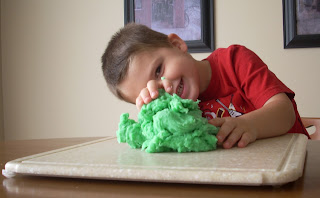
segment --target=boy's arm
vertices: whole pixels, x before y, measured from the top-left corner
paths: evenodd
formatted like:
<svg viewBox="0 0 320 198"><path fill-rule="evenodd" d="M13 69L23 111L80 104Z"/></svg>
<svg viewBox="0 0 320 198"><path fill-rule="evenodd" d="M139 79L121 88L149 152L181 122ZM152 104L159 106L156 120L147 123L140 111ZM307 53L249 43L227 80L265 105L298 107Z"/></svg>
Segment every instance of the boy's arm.
<svg viewBox="0 0 320 198"><path fill-rule="evenodd" d="M208 121L213 125L221 127L217 135L218 142L223 143L223 148L231 148L234 144L238 142L238 147L244 147L251 142L255 141L257 139L270 137L277 136L284 134L291 129L294 124L295 120L295 112L291 101L285 93L280 93L270 98L262 108L256 110L236 118L218 118Z"/></svg>

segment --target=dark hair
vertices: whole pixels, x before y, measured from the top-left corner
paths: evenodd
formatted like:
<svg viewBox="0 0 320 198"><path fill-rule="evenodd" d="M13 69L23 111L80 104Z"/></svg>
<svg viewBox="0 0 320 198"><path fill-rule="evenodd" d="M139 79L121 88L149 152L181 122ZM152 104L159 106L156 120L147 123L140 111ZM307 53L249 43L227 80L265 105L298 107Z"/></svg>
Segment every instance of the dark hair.
<svg viewBox="0 0 320 198"><path fill-rule="evenodd" d="M148 50L161 47L171 47L171 44L168 39L168 36L162 33L153 30L144 25L133 23L129 23L113 35L101 59L102 63L102 70L108 86L112 93L122 100L124 99L117 87L122 81L125 77L128 69L129 64L132 59L137 53Z"/></svg>

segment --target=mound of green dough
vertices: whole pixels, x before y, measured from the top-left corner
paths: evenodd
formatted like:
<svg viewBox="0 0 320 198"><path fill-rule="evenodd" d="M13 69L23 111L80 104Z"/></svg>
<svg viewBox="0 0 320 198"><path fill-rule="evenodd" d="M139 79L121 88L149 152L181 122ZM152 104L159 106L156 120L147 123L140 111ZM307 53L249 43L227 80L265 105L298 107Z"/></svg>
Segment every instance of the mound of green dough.
<svg viewBox="0 0 320 198"><path fill-rule="evenodd" d="M170 152L174 151L181 152L194 152L207 151L216 149L217 140L216 135L219 129L208 123L207 119L202 117L202 113L198 106L198 101L196 102L189 99L181 99L177 94L170 95L161 89L159 92L159 97L148 104L144 105L138 115L138 122L137 122L129 118L129 113L122 114L120 118L119 128L117 131L117 138L119 143L127 143L132 148L141 148L147 152L151 153L156 152Z"/></svg>

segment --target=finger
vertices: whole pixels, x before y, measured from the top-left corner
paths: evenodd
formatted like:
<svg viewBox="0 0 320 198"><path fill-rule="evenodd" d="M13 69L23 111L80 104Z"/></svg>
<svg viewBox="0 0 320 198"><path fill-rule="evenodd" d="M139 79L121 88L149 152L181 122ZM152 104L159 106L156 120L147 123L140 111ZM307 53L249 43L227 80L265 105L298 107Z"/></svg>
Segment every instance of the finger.
<svg viewBox="0 0 320 198"><path fill-rule="evenodd" d="M209 119L208 123L213 125L217 127L221 127L223 124L225 120L221 118L215 118L210 120ZM216 138L218 139L218 143L220 146L223 141L224 139L220 134L219 136L219 131L217 135L216 136ZM220 129L219 130L220 132Z"/></svg>
<svg viewBox="0 0 320 198"><path fill-rule="evenodd" d="M143 88L145 89L142 89L140 93L140 97L141 97L145 105L146 104L147 104L151 102L152 100L152 98L151 98L149 90L147 88Z"/></svg>
<svg viewBox="0 0 320 198"><path fill-rule="evenodd" d="M246 147L249 143L254 141L254 137L253 139L250 134L247 132L245 132L242 136L239 142L238 143L238 147L242 148Z"/></svg>
<svg viewBox="0 0 320 198"><path fill-rule="evenodd" d="M224 142L231 132L234 130L235 126L234 122L228 122L224 121L221 126L216 137L217 137L219 143L220 142ZM223 117L222 119L224 119Z"/></svg>
<svg viewBox="0 0 320 198"><path fill-rule="evenodd" d="M242 136L242 135L244 132L244 130L240 128L237 128L233 130L227 138L223 145L223 147L227 149L233 147L233 145L239 141Z"/></svg>
<svg viewBox="0 0 320 198"><path fill-rule="evenodd" d="M148 92L149 90L149 95L150 95L152 99L156 99L157 98L159 93L158 92L159 84L154 80L150 80L149 82L148 80L147 86Z"/></svg>
<svg viewBox="0 0 320 198"><path fill-rule="evenodd" d="M221 127L222 125L225 121L225 119L221 118L215 118L208 121L208 122L213 125L217 127Z"/></svg>
<svg viewBox="0 0 320 198"><path fill-rule="evenodd" d="M171 81L167 79L165 79L163 80L162 81L163 88L165 89L166 93L167 91L169 94L173 94L173 86Z"/></svg>
<svg viewBox="0 0 320 198"><path fill-rule="evenodd" d="M136 99L136 106L139 111L142 107L144 103L141 97L139 95Z"/></svg>

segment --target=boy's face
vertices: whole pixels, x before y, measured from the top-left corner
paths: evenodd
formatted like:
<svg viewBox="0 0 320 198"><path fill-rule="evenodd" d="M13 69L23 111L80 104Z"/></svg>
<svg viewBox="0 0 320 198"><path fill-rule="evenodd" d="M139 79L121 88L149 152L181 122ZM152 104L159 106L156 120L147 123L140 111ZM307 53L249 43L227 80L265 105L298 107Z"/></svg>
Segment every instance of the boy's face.
<svg viewBox="0 0 320 198"><path fill-rule="evenodd" d="M169 48L158 48L151 50L141 52L135 55L129 65L126 77L118 86L125 100L132 103L135 103L136 99L139 95L141 90L146 87L148 82L154 79L161 88L161 77L164 77L172 83L173 92L185 99L189 99L196 100L199 95L199 73L197 67L197 61L191 57L187 52L187 48L184 42L179 37L178 41L172 41L173 47Z"/></svg>

